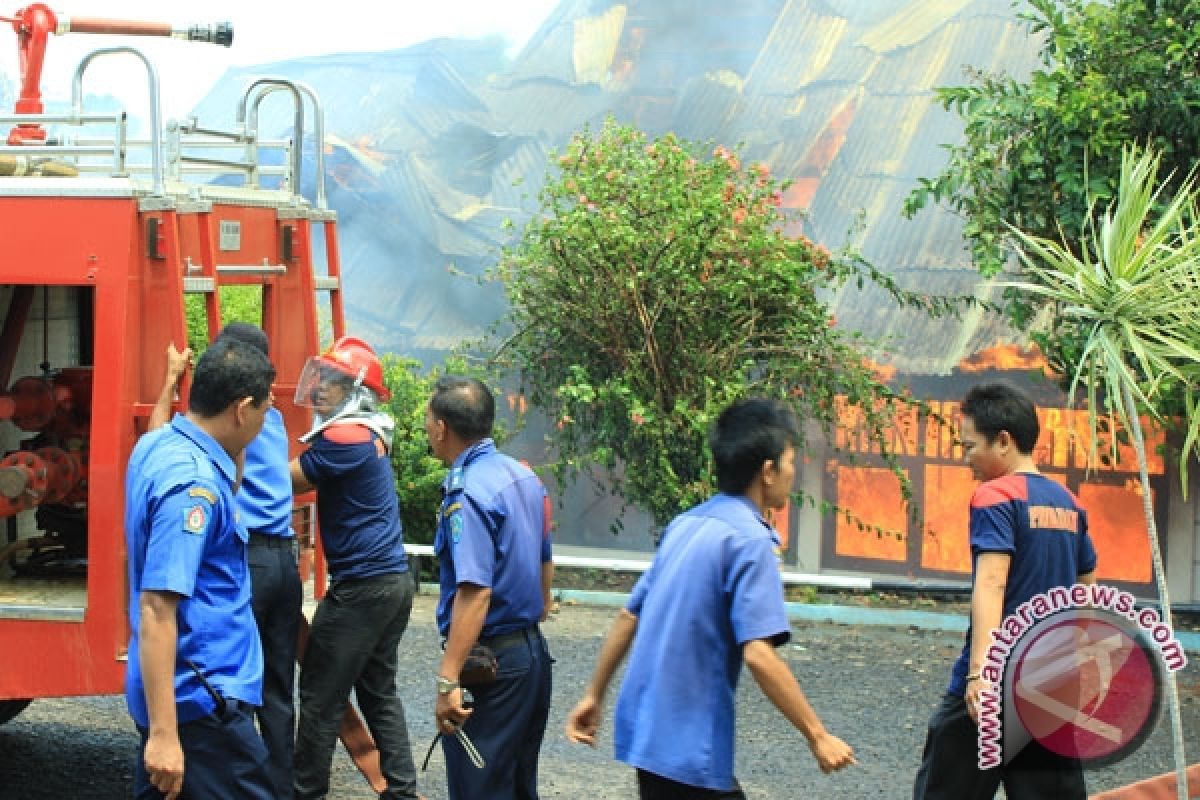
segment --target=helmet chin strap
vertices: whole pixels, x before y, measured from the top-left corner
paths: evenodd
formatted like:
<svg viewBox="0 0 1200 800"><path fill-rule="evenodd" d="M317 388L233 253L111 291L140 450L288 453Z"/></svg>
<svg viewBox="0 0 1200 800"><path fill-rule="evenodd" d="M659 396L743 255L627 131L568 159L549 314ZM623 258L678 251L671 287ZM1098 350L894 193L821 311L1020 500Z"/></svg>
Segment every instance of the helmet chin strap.
<svg viewBox="0 0 1200 800"><path fill-rule="evenodd" d="M327 418L323 418L319 412L314 412L314 420L312 429L298 438L300 442L307 443L322 431L334 424L350 419L361 421L369 426L377 429L390 451L391 443L391 432L395 424L388 415L377 410L374 392L368 387L356 385L341 407Z"/></svg>
<svg viewBox="0 0 1200 800"><path fill-rule="evenodd" d="M300 441L306 443L323 430L333 424L341 420L354 415L358 413L362 407L364 398L359 386L356 384L338 409L327 418L318 411L314 410L313 417L313 427L307 433L300 437Z"/></svg>

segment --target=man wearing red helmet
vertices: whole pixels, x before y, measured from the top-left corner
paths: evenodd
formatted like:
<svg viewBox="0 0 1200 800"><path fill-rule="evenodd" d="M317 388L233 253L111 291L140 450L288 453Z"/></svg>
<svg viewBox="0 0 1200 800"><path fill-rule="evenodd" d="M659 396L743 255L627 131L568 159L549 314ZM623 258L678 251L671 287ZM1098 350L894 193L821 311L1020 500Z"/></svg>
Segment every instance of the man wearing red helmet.
<svg viewBox="0 0 1200 800"><path fill-rule="evenodd" d="M295 403L314 408L314 427L300 439L311 446L290 464L293 487L298 494L315 488L322 541L332 581L314 616L300 672L300 709L295 752L295 798L324 798L328 794L331 762L339 727L351 689L380 751L380 768L388 784L382 798L416 798L416 777L403 705L396 691L397 649L409 619L415 585L405 554L394 476L389 457L394 422L378 408L391 396L383 381L381 363L369 345L357 338L341 337L324 354L309 359L298 381Z"/></svg>

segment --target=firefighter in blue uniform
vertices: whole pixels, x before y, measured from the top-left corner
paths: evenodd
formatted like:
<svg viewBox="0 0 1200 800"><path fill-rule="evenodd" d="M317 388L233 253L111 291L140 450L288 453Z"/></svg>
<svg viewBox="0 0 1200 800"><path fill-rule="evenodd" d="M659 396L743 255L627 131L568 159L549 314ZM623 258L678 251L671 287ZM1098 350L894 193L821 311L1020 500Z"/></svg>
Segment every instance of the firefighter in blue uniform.
<svg viewBox="0 0 1200 800"><path fill-rule="evenodd" d="M261 701L263 659L252 610L247 558L247 532L237 517L234 489L237 476L236 458L259 433L271 404L270 388L276 373L264 353L239 341L224 341L211 346L196 364L188 411L138 440L127 469L125 523L129 572L131 637L126 680L126 702L141 735L134 797L203 800L234 797L266 800L273 797L266 768L267 752L250 714Z"/></svg>
<svg viewBox="0 0 1200 800"><path fill-rule="evenodd" d="M437 623L446 643L437 678L436 718L443 740L449 795L452 800L534 800L537 796L537 764L551 700L551 660L538 626L549 609L553 569L543 485L530 470L497 450L491 437L495 401L489 389L478 380L448 375L438 381L426 414L426 429L434 455L452 468L446 478L435 543L441 571ZM476 641L494 649L499 664L496 682L470 688L474 706L466 708L459 680L466 656ZM482 756L483 767L473 763L456 734L460 727Z"/></svg>
<svg viewBox="0 0 1200 800"><path fill-rule="evenodd" d="M269 755L268 767L276 797L287 797L292 794L295 727L294 692L298 635L302 610L303 590L296 561L295 536L291 526L293 495L289 467L289 446L282 414L273 406L267 413L261 433L247 446L241 483L236 496L240 519L249 532L248 558L252 589L252 606L263 652L264 673L261 705L256 710L258 726ZM169 422L171 404L180 380L190 365L191 350L178 351L172 344L167 353L167 370L161 394L150 416L148 427L152 431ZM214 341L232 338L255 347L269 357L269 342L261 328L247 323L231 322L221 329Z"/></svg>

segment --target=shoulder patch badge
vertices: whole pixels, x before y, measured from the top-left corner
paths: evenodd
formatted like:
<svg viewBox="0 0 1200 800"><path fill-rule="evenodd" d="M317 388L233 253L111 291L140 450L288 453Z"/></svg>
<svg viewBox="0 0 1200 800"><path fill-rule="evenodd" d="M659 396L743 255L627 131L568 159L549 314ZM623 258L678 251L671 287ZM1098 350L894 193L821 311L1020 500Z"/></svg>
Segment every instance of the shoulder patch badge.
<svg viewBox="0 0 1200 800"><path fill-rule="evenodd" d="M197 504L184 511L184 530L193 534L198 534L203 532L207 523L207 512L205 508L202 504Z"/></svg>
<svg viewBox="0 0 1200 800"><path fill-rule="evenodd" d="M449 529L452 542L456 544L460 541L462 534L464 525L463 514L460 512L452 514L449 518Z"/></svg>
<svg viewBox="0 0 1200 800"><path fill-rule="evenodd" d="M449 504L444 507L441 513L442 518L445 519L449 518L455 512L462 508L462 501L456 501Z"/></svg>
<svg viewBox="0 0 1200 800"><path fill-rule="evenodd" d="M213 492L201 486L194 486L188 490L188 496L193 497L202 498L212 505L216 505L217 501L217 498Z"/></svg>
<svg viewBox="0 0 1200 800"><path fill-rule="evenodd" d="M446 491L450 492L462 489L464 484L464 470L461 466L451 469L446 481Z"/></svg>

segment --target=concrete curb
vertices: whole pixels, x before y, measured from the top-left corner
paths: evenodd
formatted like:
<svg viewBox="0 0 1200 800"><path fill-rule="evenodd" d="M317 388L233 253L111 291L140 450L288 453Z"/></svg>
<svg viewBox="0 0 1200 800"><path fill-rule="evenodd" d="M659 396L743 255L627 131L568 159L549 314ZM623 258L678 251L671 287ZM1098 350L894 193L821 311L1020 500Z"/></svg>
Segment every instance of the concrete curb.
<svg viewBox="0 0 1200 800"><path fill-rule="evenodd" d="M914 627L919 629L952 632L965 632L969 624L966 615L903 609L886 609L788 602L786 606L789 619L851 625L863 625L897 627ZM616 608L624 607L628 599L628 593L581 590L556 589L555 594L563 601L573 601L580 604ZM1192 653L1200 653L1200 633L1176 631L1175 636L1185 651Z"/></svg>

